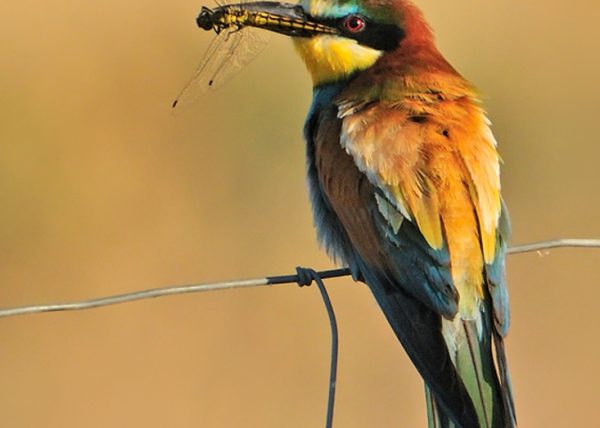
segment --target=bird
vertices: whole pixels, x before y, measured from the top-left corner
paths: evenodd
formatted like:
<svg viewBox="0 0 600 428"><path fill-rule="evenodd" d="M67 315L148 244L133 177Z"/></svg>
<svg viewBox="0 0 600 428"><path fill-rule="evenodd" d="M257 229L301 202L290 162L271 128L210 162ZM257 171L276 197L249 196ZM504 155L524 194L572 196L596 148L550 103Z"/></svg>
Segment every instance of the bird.
<svg viewBox="0 0 600 428"><path fill-rule="evenodd" d="M304 129L309 189L315 223L320 241L333 260L350 267L354 278L367 284L397 337L425 381L429 427L506 428L517 426L504 340L509 328L509 306L505 272L505 259L510 232L508 213L500 193L500 156L477 90L447 61L437 48L432 31L419 8L409 0L302 0L307 20L337 28L339 33L294 38L294 44L313 80L313 100Z"/></svg>
<svg viewBox="0 0 600 428"><path fill-rule="evenodd" d="M515 408L504 342L509 328L509 305L505 271L505 260L510 232L508 212L501 195L499 152L478 92L439 52L431 29L419 8L409 0L301 0L298 5L270 2L249 3L266 29L290 36L312 79L313 99L304 127L309 195L319 242L335 262L350 268L353 279L367 284L396 336L425 383L429 427L454 428L509 428L517 426Z"/></svg>

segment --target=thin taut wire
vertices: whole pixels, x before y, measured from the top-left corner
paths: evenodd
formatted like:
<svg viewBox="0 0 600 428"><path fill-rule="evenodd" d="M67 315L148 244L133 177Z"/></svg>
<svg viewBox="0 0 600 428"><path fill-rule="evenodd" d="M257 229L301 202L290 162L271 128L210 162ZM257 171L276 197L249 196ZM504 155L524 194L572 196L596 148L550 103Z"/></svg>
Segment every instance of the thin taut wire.
<svg viewBox="0 0 600 428"><path fill-rule="evenodd" d="M298 283L298 275L285 275L232 281L163 287L74 302L53 304L23 306L19 307L0 309L0 318L14 316L47 312L81 310L107 306L141 300L175 295L221 290ZM508 254L517 254L547 250L555 248L571 248L575 247L592 248L600 248L600 239L560 239L514 246L508 250ZM321 279L342 277L351 275L349 269L336 269L317 272Z"/></svg>

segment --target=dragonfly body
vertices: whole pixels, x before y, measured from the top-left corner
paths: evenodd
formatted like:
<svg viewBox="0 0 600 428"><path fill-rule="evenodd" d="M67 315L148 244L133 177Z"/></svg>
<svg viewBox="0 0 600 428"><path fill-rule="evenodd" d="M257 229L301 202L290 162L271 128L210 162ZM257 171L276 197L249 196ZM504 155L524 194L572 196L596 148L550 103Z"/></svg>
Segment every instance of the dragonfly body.
<svg viewBox="0 0 600 428"><path fill-rule="evenodd" d="M298 5L268 2L255 2L224 5L211 9L203 6L196 20L197 25L204 30L213 31L217 34L190 80L173 103L172 107L192 104L201 94L210 89L216 89L222 86L233 76L260 53L267 44L267 34L266 30L301 38L308 38L318 34L337 35L338 29L322 23L313 22L307 19L304 9Z"/></svg>
<svg viewBox="0 0 600 428"><path fill-rule="evenodd" d="M280 11L275 10L267 12L263 10L266 3L258 2L256 3L225 5L212 9L203 7L197 19L197 25L207 31L213 30L218 34L227 29L237 31L247 27L254 27L282 33L287 35L291 33L296 37L309 37L317 33L325 33L336 34L337 30L321 24L306 21L304 11L300 6L283 4L279 5Z"/></svg>

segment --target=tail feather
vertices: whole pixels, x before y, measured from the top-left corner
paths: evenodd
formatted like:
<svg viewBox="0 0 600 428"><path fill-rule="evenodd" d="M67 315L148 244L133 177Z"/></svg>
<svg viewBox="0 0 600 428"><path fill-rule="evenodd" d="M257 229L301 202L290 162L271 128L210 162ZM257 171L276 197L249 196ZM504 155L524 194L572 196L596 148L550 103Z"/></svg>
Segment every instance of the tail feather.
<svg viewBox="0 0 600 428"><path fill-rule="evenodd" d="M391 287L386 278L373 269L363 268L362 271L365 281L369 286L399 340L402 344L411 360L422 376L435 399L435 405L441 414L446 415L446 419L454 421L456 428L472 428L479 427L477 412L468 391L454 366L442 335L441 317L419 301L397 288L394 292L390 292ZM452 428L449 424L443 425L439 428Z"/></svg>
<svg viewBox="0 0 600 428"><path fill-rule="evenodd" d="M505 350L503 339L499 333L495 332L494 335L494 348L496 355L496 361L500 374L500 379L504 412L504 417L506 421L510 421L510 424L506 423L508 427L515 427L517 424L515 406L512 391L512 387Z"/></svg>
<svg viewBox="0 0 600 428"><path fill-rule="evenodd" d="M443 413L440 411L434 396L433 394L427 385L425 385L426 395L426 400L428 420L428 428L456 428L455 424L451 422L447 414Z"/></svg>
<svg viewBox="0 0 600 428"><path fill-rule="evenodd" d="M481 427L486 428L498 427L502 426L501 404L497 393L498 389L498 382L494 367L489 337L485 326L478 326L476 321L459 320L459 331L457 336L456 359L456 366L460 376L467 388L475 406Z"/></svg>
<svg viewBox="0 0 600 428"><path fill-rule="evenodd" d="M465 386L476 411L478 420L475 424L464 426L470 428L512 428L516 426L514 407L504 348L501 336L495 332L491 333L491 320L487 321L482 312L482 320L465 321L458 318L454 321L443 321L442 329L450 355L459 378ZM463 425L454 424L450 415L445 414L444 410L437 405L437 397L428 389L426 394L429 428L456 428ZM494 339L494 349L492 349L492 335ZM496 359L494 359L494 350L496 354ZM499 369L497 374L496 363Z"/></svg>
<svg viewBox="0 0 600 428"><path fill-rule="evenodd" d="M393 330L426 384L427 409L429 418L429 428L515 428L516 424L510 381L502 337L493 324L491 304L483 305L479 320L463 320L458 313L453 321L447 320L398 287L384 273L361 263L360 270L365 281L371 289Z"/></svg>

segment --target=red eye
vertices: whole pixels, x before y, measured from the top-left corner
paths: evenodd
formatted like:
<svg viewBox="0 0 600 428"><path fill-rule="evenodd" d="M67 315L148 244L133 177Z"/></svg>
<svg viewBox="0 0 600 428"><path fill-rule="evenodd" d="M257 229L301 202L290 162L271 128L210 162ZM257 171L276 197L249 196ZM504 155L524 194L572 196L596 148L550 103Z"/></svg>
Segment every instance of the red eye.
<svg viewBox="0 0 600 428"><path fill-rule="evenodd" d="M343 24L344 29L352 33L357 33L362 31L366 28L366 23L363 17L358 15L350 15L344 19Z"/></svg>

